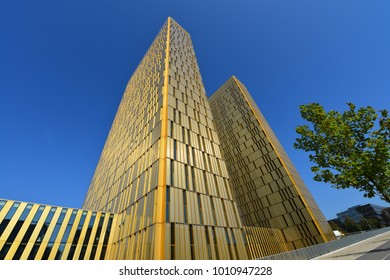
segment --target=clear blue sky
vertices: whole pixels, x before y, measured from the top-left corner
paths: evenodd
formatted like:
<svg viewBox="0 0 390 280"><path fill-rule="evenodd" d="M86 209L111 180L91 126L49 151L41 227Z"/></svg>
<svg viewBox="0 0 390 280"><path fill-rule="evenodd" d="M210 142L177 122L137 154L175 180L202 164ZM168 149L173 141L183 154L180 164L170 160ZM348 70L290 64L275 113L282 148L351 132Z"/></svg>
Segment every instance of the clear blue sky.
<svg viewBox="0 0 390 280"><path fill-rule="evenodd" d="M2 0L0 4L0 197L17 200L80 208L127 82L168 16L171 16L191 34L206 90L209 96L233 74L245 84L270 124L327 218L333 218L337 212L357 204L371 203L390 206L378 199L364 199L359 191L352 190L333 190L328 184L313 182L307 154L292 147L296 137L295 127L303 123L297 106L311 102L320 102L326 109L345 110L347 101L362 106L370 105L377 109L390 109L390 1L264 1L138 1L60 0L56 1Z"/></svg>

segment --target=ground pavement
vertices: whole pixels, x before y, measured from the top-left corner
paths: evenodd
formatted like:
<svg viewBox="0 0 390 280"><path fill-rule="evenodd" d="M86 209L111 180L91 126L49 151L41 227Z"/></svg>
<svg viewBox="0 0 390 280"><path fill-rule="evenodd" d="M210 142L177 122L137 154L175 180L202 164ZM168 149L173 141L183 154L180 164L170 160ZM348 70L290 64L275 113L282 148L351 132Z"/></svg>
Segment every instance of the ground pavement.
<svg viewBox="0 0 390 280"><path fill-rule="evenodd" d="M340 249L321 256L314 259L318 260L390 260L390 232L384 233Z"/></svg>

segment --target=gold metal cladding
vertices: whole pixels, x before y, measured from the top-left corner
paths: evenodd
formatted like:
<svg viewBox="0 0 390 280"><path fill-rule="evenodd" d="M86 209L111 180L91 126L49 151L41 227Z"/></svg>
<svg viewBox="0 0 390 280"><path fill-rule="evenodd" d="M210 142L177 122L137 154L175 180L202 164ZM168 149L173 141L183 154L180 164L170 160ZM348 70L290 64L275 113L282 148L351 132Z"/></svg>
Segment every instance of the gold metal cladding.
<svg viewBox="0 0 390 280"><path fill-rule="evenodd" d="M250 255L251 259L256 259L271 255L282 253L288 251L285 241L284 235L280 229L253 227L244 226L243 229L247 242L248 251Z"/></svg>
<svg viewBox="0 0 390 280"><path fill-rule="evenodd" d="M165 232L165 223L166 219L165 215L166 211L166 181L167 159L167 148L168 126L168 96L169 70L170 48L170 30L171 18L168 16L167 25L166 50L165 59L164 79L163 98L163 102L161 112L161 118L162 126L161 130L160 147L160 153L159 166L157 204L156 223L155 250L154 254L155 259L164 259L165 254L164 250Z"/></svg>
<svg viewBox="0 0 390 280"><path fill-rule="evenodd" d="M13 210L14 214L6 221L2 220L3 226L3 232L0 237L0 259L11 260L22 260L33 259L37 260L46 259L54 260L55 259L98 259L102 258L102 248L104 247L106 251L104 256L107 260L108 258L113 236L113 229L116 222L114 214L44 205L13 201L8 200L5 204L11 206L16 205ZM11 208L3 207L0 212L0 217L5 217ZM85 218L84 222L80 224L83 213ZM72 249L72 255L68 254ZM112 218L112 223L108 223ZM71 215L73 218L71 222Z"/></svg>
<svg viewBox="0 0 390 280"><path fill-rule="evenodd" d="M0 251L6 244L6 259L101 259L201 259L247 259L277 253L288 247L281 230L252 227L243 228L237 207L231 192L228 173L222 154L219 140L189 34L169 17L129 81L86 196L83 207L89 210L56 207L55 213L52 206L34 204L26 218L23 213L27 203L22 202L12 210L14 214L5 224L9 223L0 237ZM1 200L0 225L14 204L13 201ZM241 89L239 81L231 80L238 95L248 93L248 112L257 108L250 101L249 92ZM14 242L10 244L17 227L24 220ZM41 213L38 219L34 217L36 213Z"/></svg>
<svg viewBox="0 0 390 280"><path fill-rule="evenodd" d="M276 148L274 150L280 161L286 171L294 186L302 200L306 209L307 209L315 224L320 234L324 239L325 242L329 241L326 234L323 232L322 228L319 224L312 211L299 188L294 178L291 174L289 169L283 160L283 159ZM278 146L273 143L272 142L272 136L271 138L268 132L263 126L262 122L259 117L255 109L254 109L256 105L252 103L246 94L246 93L242 88L239 81L238 81L236 77L232 76L232 77L243 95L246 101L261 127L264 132L272 145L275 147Z"/></svg>

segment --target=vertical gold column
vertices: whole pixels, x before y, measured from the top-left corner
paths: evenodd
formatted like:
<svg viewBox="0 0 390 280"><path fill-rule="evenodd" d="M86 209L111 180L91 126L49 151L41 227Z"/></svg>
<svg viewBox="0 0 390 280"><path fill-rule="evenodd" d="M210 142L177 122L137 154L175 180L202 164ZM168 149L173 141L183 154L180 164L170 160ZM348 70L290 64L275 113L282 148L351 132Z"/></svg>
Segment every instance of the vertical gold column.
<svg viewBox="0 0 390 280"><path fill-rule="evenodd" d="M170 24L171 18L168 16L167 25L166 50L164 76L164 86L162 91L163 97L163 102L161 112L161 122L162 126L161 130L160 147L159 172L158 177L157 199L156 206L157 210L156 215L156 222L154 259L164 259L165 231L165 225L166 219L165 215L166 211L166 181L167 159L167 148L168 126L168 94L169 72L170 37Z"/></svg>

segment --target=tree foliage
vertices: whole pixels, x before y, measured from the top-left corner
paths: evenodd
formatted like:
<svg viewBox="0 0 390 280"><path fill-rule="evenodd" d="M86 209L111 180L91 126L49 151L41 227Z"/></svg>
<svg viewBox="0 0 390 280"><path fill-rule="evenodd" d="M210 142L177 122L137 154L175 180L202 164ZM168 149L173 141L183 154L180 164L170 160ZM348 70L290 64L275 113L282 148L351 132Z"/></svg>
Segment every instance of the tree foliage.
<svg viewBox="0 0 390 280"><path fill-rule="evenodd" d="M380 220L377 218L373 218L373 217L371 218L365 218L361 221L359 223L360 227L361 225L362 230L371 230L380 228L381 226Z"/></svg>
<svg viewBox="0 0 390 280"><path fill-rule="evenodd" d="M390 207L388 207L383 209L382 208L381 215L382 213L382 218L385 224L385 225L390 226Z"/></svg>
<svg viewBox="0 0 390 280"><path fill-rule="evenodd" d="M316 164L310 168L315 173L314 180L329 183L335 188L342 189L352 187L364 193L364 197L370 197L378 196L386 202L390 202L390 121L387 110L379 110L378 113L370 106L357 109L354 104L347 102L349 109L342 113L332 110L328 112L318 103L313 103L306 105L300 105L301 117L312 124L299 126L295 129L300 136L294 144L294 148L310 152L309 159Z"/></svg>
<svg viewBox="0 0 390 280"><path fill-rule="evenodd" d="M332 221L329 221L329 224L332 230L346 231L345 230L345 228L344 228L336 223L337 222Z"/></svg>
<svg viewBox="0 0 390 280"><path fill-rule="evenodd" d="M362 229L361 225L353 220L351 217L347 216L345 216L344 224L348 232L354 232L361 231Z"/></svg>

